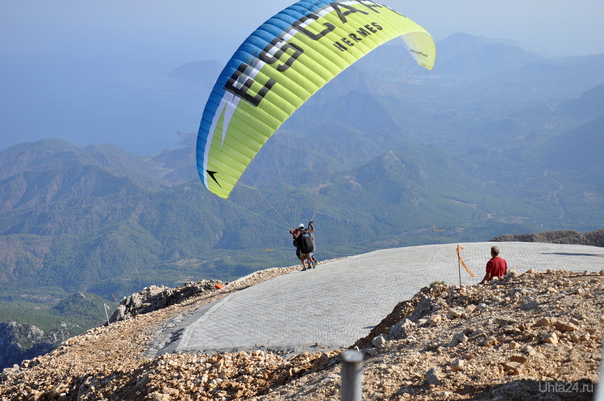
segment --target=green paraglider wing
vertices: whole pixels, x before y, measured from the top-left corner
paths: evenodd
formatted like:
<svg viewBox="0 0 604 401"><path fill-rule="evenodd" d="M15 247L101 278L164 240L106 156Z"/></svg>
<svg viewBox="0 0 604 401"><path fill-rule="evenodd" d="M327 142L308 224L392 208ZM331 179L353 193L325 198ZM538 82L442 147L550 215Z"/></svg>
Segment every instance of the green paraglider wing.
<svg viewBox="0 0 604 401"><path fill-rule="evenodd" d="M197 167L201 180L209 190L221 197L227 198L248 165L273 133L306 101L323 86L352 64L376 48L394 38L401 37L418 64L431 70L435 61L436 51L433 39L429 33L416 23L395 11L377 2L362 0L327 2L302 0L275 15L250 35L238 49L220 74L204 109L197 140Z"/></svg>

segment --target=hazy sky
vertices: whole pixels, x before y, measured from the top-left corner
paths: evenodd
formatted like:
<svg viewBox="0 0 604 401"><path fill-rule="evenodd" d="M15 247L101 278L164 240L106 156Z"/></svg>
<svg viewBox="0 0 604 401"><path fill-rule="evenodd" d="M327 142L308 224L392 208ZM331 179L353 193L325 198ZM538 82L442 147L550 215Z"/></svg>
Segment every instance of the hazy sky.
<svg viewBox="0 0 604 401"><path fill-rule="evenodd" d="M269 17L294 2L287 0L172 0L107 0L99 1L61 0L1 0L0 5L0 50L50 50L67 47L74 48L97 46L106 51L118 54L134 47L162 51L172 48L183 52L183 61L207 58L213 51L224 57L252 30ZM387 0L383 2L421 24L438 40L458 31L493 38L514 39L533 51L547 52L553 55L583 55L604 53L604 29L601 22L604 17L604 0L508 0L504 1L464 0L421 0L415 1Z"/></svg>
<svg viewBox="0 0 604 401"><path fill-rule="evenodd" d="M0 0L0 108L0 150L16 143L52 136L65 138L81 146L91 143L115 142L114 137L121 137L147 115L152 119L137 124L150 134L151 151L176 141L175 131L196 131L205 99L196 99L193 92L187 94L193 99L190 110L161 118L155 110L144 110L153 95L153 85L161 86L154 95L176 92L168 83L150 83L152 74L165 74L188 62L204 60L225 61L247 35L268 18L294 1L288 0L112 0L92 1L70 0ZM456 31L498 39L513 39L526 50L553 56L604 54L604 0L491 0L424 0L418 1L384 0L383 2L422 25L439 41ZM116 102L111 110L105 100L112 95L111 88L127 85L146 91L143 102L140 91L136 111L128 114L127 101ZM70 101L71 107L84 115L97 106L100 111L100 120L76 123L77 117L63 115L59 105ZM93 132L96 126L99 140L92 141L84 135L76 136L74 132ZM100 121L110 123L110 128L101 128ZM88 91L88 98L84 86L95 83ZM134 142L123 146L133 151ZM103 104L96 104L94 99L105 99ZM105 138L103 129L111 129Z"/></svg>

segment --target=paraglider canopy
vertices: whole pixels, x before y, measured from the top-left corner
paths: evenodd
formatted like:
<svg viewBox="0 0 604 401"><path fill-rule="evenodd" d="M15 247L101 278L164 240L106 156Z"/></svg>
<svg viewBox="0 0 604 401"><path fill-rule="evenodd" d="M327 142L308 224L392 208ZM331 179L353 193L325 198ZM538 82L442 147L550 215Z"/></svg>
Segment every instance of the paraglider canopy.
<svg viewBox="0 0 604 401"><path fill-rule="evenodd" d="M227 198L250 162L275 131L306 101L323 86L348 67L379 46L400 36L419 65L431 70L434 64L436 52L433 39L429 33L416 23L386 6L373 1L363 0L340 1L302 0L283 10L264 23L243 42L218 77L203 112L197 140L197 167L202 182L210 191L223 198Z"/></svg>

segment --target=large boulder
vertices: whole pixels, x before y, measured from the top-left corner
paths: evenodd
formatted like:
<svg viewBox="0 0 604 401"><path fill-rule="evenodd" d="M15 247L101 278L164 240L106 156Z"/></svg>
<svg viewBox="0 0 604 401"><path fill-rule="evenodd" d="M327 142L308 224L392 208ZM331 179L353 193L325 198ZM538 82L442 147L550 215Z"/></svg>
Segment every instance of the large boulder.
<svg viewBox="0 0 604 401"><path fill-rule="evenodd" d="M110 322L125 320L141 314L145 314L151 312L164 308L168 306L181 303L190 298L198 296L207 291L215 291L217 285L223 285L223 282L219 280L201 280L197 282L189 282L177 288L172 288L164 286L151 286L144 289L125 298L121 301L119 306L110 318Z"/></svg>

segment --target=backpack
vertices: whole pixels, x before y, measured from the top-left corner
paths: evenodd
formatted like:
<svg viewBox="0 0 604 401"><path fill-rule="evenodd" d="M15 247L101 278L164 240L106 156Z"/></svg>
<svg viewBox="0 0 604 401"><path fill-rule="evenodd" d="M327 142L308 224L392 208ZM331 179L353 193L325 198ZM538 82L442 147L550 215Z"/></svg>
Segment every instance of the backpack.
<svg viewBox="0 0 604 401"><path fill-rule="evenodd" d="M309 253L313 252L314 248L314 244L312 240L311 234L306 231L307 230L301 230L300 234L298 238L298 246L301 252L304 253Z"/></svg>

